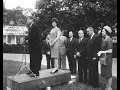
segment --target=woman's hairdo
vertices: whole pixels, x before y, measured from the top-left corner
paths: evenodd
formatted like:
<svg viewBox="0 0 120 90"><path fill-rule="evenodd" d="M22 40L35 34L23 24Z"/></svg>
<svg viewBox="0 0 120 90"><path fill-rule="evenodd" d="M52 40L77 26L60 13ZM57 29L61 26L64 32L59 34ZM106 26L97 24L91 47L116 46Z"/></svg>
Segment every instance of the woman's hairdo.
<svg viewBox="0 0 120 90"><path fill-rule="evenodd" d="M102 27L105 29L111 34L112 30L111 27L107 26Z"/></svg>
<svg viewBox="0 0 120 90"><path fill-rule="evenodd" d="M102 27L105 29L107 35L110 36L111 36L112 29L110 28L112 27L106 26Z"/></svg>
<svg viewBox="0 0 120 90"><path fill-rule="evenodd" d="M54 22L58 23L59 22L57 18L52 18L52 22L56 21Z"/></svg>

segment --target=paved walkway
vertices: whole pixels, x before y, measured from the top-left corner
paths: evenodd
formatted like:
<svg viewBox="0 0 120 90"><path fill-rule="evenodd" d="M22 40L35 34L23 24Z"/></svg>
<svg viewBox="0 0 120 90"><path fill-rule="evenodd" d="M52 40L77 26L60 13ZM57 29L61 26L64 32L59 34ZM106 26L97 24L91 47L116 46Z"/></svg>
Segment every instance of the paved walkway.
<svg viewBox="0 0 120 90"><path fill-rule="evenodd" d="M30 62L29 55L30 54L24 54L24 57L23 54L15 54L11 53L13 54L9 53L3 53L3 60L7 60L20 61L24 60L25 62L25 55L26 57L26 62L29 63ZM112 71L113 76L117 77L117 59L115 58L113 58L113 62ZM45 66L47 65L46 60L46 58L44 54L42 60L42 65L46 65ZM99 74L100 72L100 64L98 61L99 65L98 63L99 70ZM67 68L69 68L68 63L68 59L67 61L66 65L67 63ZM24 59L23 60L23 58L24 58Z"/></svg>

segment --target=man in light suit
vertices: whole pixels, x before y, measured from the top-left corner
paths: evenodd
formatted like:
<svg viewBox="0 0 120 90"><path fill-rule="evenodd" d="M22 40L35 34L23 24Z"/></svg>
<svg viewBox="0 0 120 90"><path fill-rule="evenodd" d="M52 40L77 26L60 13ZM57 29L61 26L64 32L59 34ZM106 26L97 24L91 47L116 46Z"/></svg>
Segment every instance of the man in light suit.
<svg viewBox="0 0 120 90"><path fill-rule="evenodd" d="M59 54L58 67L60 69L66 69L66 47L67 41L67 37L63 36L64 35L64 31L62 31L62 33L60 37L59 44Z"/></svg>

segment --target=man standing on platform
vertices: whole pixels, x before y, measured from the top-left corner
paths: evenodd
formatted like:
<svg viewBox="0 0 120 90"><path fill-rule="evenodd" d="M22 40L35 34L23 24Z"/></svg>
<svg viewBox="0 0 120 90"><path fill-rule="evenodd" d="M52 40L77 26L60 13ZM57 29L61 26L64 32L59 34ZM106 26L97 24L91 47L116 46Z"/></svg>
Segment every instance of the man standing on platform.
<svg viewBox="0 0 120 90"><path fill-rule="evenodd" d="M67 37L63 36L64 35L64 31L62 31L62 33L60 37L59 44L59 53L58 66L59 69L66 69L66 47L67 41Z"/></svg>
<svg viewBox="0 0 120 90"><path fill-rule="evenodd" d="M79 39L78 37L77 44L77 50L76 57L78 61L78 70L79 82L81 83L85 83L86 85L87 81L87 67L86 54L85 49L87 41L87 38L84 37L84 33L83 30L79 30L78 33Z"/></svg>
<svg viewBox="0 0 120 90"><path fill-rule="evenodd" d="M31 71L37 76L39 76L39 70L41 70L41 67L42 55L41 49L42 45L41 34L38 28L37 27L37 23L34 22L34 16L33 18L32 16L28 18L28 23L29 21L30 25L28 29L28 42L30 57L30 69L32 70L25 74L31 75L29 76L33 77L35 76L31 73Z"/></svg>
<svg viewBox="0 0 120 90"><path fill-rule="evenodd" d="M49 41L50 35L48 34L46 38L43 42L43 49L45 53L47 62L47 69L51 69L50 68L51 65L53 69L54 67L54 61L55 60L51 59L50 48Z"/></svg>
<svg viewBox="0 0 120 90"><path fill-rule="evenodd" d="M90 36L87 42L86 49L86 55L88 66L88 84L96 88L99 86L99 82L98 67L98 60L99 60L97 56L97 54L100 49L100 43L99 45L100 42L98 37L96 36L98 35L95 35L93 27L88 27L87 30L86 29L88 35Z"/></svg>

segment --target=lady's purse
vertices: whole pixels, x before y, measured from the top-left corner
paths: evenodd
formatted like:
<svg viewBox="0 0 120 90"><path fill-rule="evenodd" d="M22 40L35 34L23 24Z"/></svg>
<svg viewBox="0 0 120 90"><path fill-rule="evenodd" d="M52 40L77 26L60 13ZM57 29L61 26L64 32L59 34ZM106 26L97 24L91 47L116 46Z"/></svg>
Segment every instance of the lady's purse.
<svg viewBox="0 0 120 90"><path fill-rule="evenodd" d="M100 62L101 64L106 65L107 65L106 57L106 53L102 53L100 57L99 56Z"/></svg>

